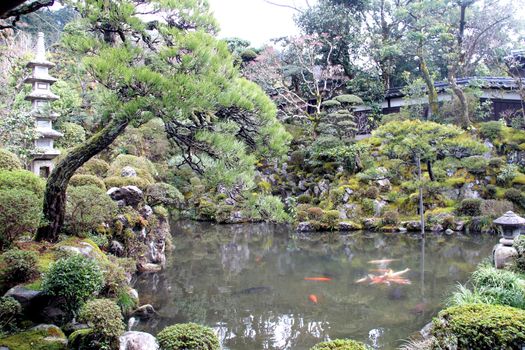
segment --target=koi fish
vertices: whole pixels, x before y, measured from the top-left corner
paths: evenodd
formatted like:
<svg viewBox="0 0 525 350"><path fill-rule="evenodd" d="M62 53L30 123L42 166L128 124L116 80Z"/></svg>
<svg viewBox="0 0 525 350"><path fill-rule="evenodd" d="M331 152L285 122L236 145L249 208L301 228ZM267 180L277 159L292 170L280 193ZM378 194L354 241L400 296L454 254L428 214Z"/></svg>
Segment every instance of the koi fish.
<svg viewBox="0 0 525 350"><path fill-rule="evenodd" d="M312 281L327 282L332 280L332 278L328 277L305 277L304 280L307 281Z"/></svg>
<svg viewBox="0 0 525 350"><path fill-rule="evenodd" d="M314 294L310 294L308 298L312 303L317 304L318 302L318 297Z"/></svg>
<svg viewBox="0 0 525 350"><path fill-rule="evenodd" d="M397 261L400 259L382 259L380 260L374 260L368 261L368 263L373 264L388 264L395 261Z"/></svg>

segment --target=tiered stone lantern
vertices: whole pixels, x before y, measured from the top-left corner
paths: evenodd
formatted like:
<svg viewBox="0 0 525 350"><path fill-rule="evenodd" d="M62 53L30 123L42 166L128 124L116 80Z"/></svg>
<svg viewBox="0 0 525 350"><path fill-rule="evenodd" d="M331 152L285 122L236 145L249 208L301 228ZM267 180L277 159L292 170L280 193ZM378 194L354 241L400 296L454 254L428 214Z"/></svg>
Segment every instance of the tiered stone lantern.
<svg viewBox="0 0 525 350"><path fill-rule="evenodd" d="M499 244L496 245L493 249L493 259L496 268L502 268L506 265L511 262L512 258L517 255L517 250L513 247L514 239L520 235L522 227L525 225L525 219L510 211L509 211L492 222L498 225L502 228L502 237Z"/></svg>
<svg viewBox="0 0 525 350"><path fill-rule="evenodd" d="M60 154L59 150L54 149L54 140L62 136L62 134L52 128L52 122L56 119L58 115L50 111L50 102L60 98L51 92L50 86L58 80L50 75L48 70L56 65L46 60L45 42L43 33L38 33L35 59L28 63L27 67L32 68L32 74L24 82L32 84L32 92L24 98L32 102L32 114L36 120L36 129L38 134L38 138L35 142L36 150L31 163L31 171L42 177L47 178L53 169L54 165L52 160Z"/></svg>

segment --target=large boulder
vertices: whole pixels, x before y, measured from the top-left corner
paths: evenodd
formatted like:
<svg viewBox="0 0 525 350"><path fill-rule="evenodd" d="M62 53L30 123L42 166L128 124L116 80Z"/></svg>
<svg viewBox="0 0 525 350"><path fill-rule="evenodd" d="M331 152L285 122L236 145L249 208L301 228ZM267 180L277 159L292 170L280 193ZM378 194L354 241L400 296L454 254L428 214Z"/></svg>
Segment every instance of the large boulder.
<svg viewBox="0 0 525 350"><path fill-rule="evenodd" d="M136 207L140 203L143 201L143 192L138 187L134 186L125 186L120 188L114 187L110 188L107 193L113 200L128 206Z"/></svg>
<svg viewBox="0 0 525 350"><path fill-rule="evenodd" d="M153 335L142 332L130 331L125 333L119 338L120 344L119 350L155 350L160 349L156 339Z"/></svg>
<svg viewBox="0 0 525 350"><path fill-rule="evenodd" d="M21 305L23 309L30 308L35 301L43 296L43 292L41 291L28 289L23 286L16 286L6 291L5 295L13 298L18 301Z"/></svg>
<svg viewBox="0 0 525 350"><path fill-rule="evenodd" d="M296 231L301 232L311 232L316 231L313 225L309 222L299 222L297 226Z"/></svg>
<svg viewBox="0 0 525 350"><path fill-rule="evenodd" d="M121 172L121 176L124 177L133 177L137 176L137 172L136 171L133 167L129 166L126 166L122 168Z"/></svg>
<svg viewBox="0 0 525 350"><path fill-rule="evenodd" d="M7 337L0 339L0 348L3 347L13 350L24 350L28 349L41 350L47 349L52 350L66 350L67 346L67 339L59 327L53 325L41 324L29 330L11 335Z"/></svg>

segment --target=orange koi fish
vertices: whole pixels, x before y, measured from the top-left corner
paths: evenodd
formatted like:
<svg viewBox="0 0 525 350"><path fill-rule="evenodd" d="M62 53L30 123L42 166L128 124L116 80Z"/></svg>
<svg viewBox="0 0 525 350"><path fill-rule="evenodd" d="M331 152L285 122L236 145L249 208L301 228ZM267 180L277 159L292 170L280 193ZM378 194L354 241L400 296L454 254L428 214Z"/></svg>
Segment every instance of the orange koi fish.
<svg viewBox="0 0 525 350"><path fill-rule="evenodd" d="M318 302L318 297L314 294L310 294L308 298L312 303L317 304Z"/></svg>
<svg viewBox="0 0 525 350"><path fill-rule="evenodd" d="M370 264L388 264L395 261L397 261L400 259L383 259L379 260L373 260L367 262Z"/></svg>
<svg viewBox="0 0 525 350"><path fill-rule="evenodd" d="M304 280L307 281L312 281L327 282L332 280L332 278L328 277L305 277Z"/></svg>

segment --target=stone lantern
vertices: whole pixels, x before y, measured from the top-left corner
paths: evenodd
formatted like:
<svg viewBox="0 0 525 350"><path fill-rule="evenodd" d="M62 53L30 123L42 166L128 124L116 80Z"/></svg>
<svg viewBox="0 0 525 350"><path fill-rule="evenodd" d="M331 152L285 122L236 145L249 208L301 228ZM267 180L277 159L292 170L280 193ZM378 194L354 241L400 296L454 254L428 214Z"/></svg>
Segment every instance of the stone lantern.
<svg viewBox="0 0 525 350"><path fill-rule="evenodd" d="M503 268L506 264L510 263L512 259L517 253L516 249L512 246L515 238L520 235L521 229L525 224L525 219L511 211L507 211L504 215L493 221L493 223L499 225L502 230L503 236L493 250L493 259L496 268Z"/></svg>
<svg viewBox="0 0 525 350"><path fill-rule="evenodd" d="M55 83L57 79L49 75L48 70L56 65L46 59L46 54L44 36L43 32L38 34L35 59L29 62L27 66L32 69L32 74L24 80L32 86L32 92L24 98L32 103L32 114L35 119L36 129L38 137L35 143L36 152L33 156L31 164L31 170L37 175L47 178L53 169L54 166L53 159L60 155L60 151L54 148L54 140L64 135L53 129L52 122L56 119L58 115L49 111L50 102L60 98L50 91L51 85Z"/></svg>

